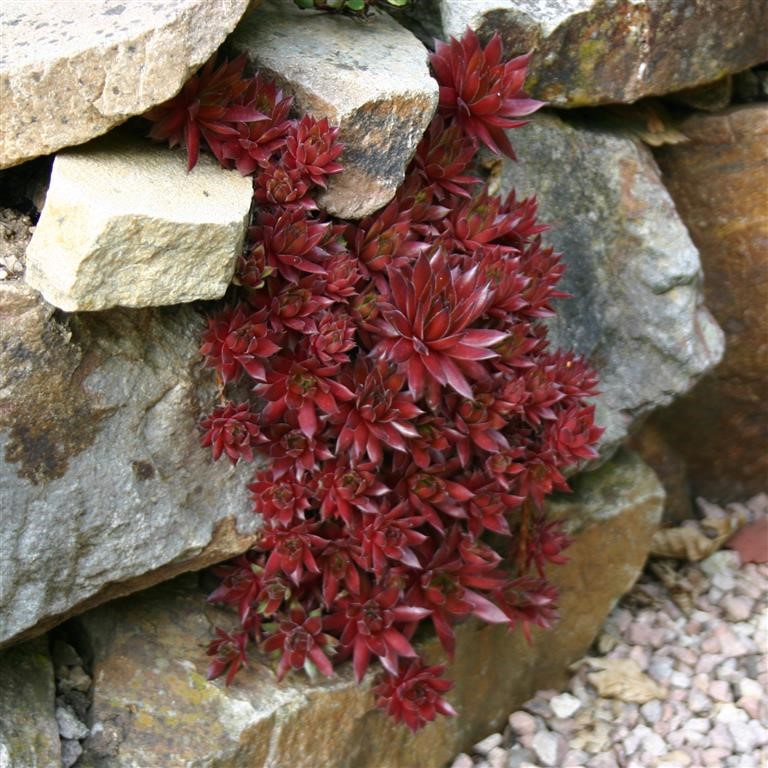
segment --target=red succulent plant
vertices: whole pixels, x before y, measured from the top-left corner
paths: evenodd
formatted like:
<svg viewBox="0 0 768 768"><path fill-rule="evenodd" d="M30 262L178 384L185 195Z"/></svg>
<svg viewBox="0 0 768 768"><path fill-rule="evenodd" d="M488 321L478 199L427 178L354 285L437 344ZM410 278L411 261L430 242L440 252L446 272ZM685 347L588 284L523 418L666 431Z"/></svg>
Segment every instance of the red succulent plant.
<svg viewBox="0 0 768 768"><path fill-rule="evenodd" d="M451 687L440 667L426 666L413 640L423 623L431 623L447 655L455 652L454 624L468 617L529 631L555 622L557 591L545 577L548 566L562 564L569 537L543 511L544 498L554 490L567 490L564 467L593 458L601 430L594 425L595 372L574 354L550 350L543 318L552 314L563 266L557 253L542 244L535 199L495 198L481 183L472 161L480 143L512 155L505 131L540 105L522 94L527 56L503 63L498 35L483 48L473 31L438 46L430 61L440 85L440 107L391 204L357 223L334 220L316 207L317 194L341 168L338 130L323 118L290 119L292 99L259 75L244 78L241 58L217 69L209 63L175 100L154 111L153 136L188 145L191 160L202 140L223 165L253 176L255 209L225 308L209 318L201 349L205 366L215 370L221 404L201 421L203 446L235 463L267 458L247 487L263 526L257 547L215 571L222 581L208 599L236 608L241 630L218 633L209 648L211 678L225 673L228 684L252 652L278 654L277 679L301 667L330 676L335 665L350 659L358 682L377 658L386 672L375 688L378 706L413 730L454 711L442 695Z"/></svg>
<svg viewBox="0 0 768 768"><path fill-rule="evenodd" d="M505 332L472 326L484 312L491 298L490 286L475 268L461 274L448 268L444 250L438 249L431 258L421 254L412 268L388 272L391 293L390 300L381 302L381 317L374 326L381 338L372 353L380 358L394 360L406 374L410 393L416 400L426 394L428 403L434 407L439 401L441 387L449 386L464 397L473 398L472 388L466 377L483 378L478 362L496 357L491 347L505 339Z"/></svg>
<svg viewBox="0 0 768 768"><path fill-rule="evenodd" d="M405 724L413 733L434 719L439 714L452 717L457 714L454 708L441 696L452 688L453 684L441 677L445 669L441 666L425 666L420 659L405 661L396 674L385 674L374 690L377 697L376 704L397 722Z"/></svg>
<svg viewBox="0 0 768 768"><path fill-rule="evenodd" d="M251 103L238 103L238 99L247 91L250 81L242 76L247 57L243 55L231 61L225 61L215 68L215 60L211 59L198 74L190 78L176 97L154 108L147 113L147 118L153 122L150 137L157 140L168 141L171 147L181 144L186 147L188 155L188 170L192 169L198 161L201 138L205 141L218 160L223 163L226 158L225 145L238 135L239 124L267 121L268 117L261 112Z"/></svg>
<svg viewBox="0 0 768 768"><path fill-rule="evenodd" d="M435 52L430 55L430 63L440 86L439 97L439 109L441 113L456 120L466 135L477 139L495 153L503 153L514 159L514 153L504 130L525 125L518 118L526 116L540 108L543 104L526 96L523 89L530 54L503 62L503 44L499 34L495 33L484 49L475 31L467 29L461 39L452 38L449 42L435 41Z"/></svg>

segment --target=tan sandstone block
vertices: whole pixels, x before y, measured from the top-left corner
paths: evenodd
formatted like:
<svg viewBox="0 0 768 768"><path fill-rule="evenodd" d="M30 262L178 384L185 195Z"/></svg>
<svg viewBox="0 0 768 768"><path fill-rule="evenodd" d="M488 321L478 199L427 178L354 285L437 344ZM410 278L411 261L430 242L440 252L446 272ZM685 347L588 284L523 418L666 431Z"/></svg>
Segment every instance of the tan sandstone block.
<svg viewBox="0 0 768 768"><path fill-rule="evenodd" d="M86 141L175 95L192 73L213 54L246 11L249 0L55 0L4 0L0 7L0 102L3 114L0 123L0 169Z"/></svg>
<svg viewBox="0 0 768 768"><path fill-rule="evenodd" d="M346 169L330 180L328 192L320 196L319 204L331 213L343 218L360 218L380 208L390 200L404 177L404 171L437 106L438 85L429 75L426 49L411 33L385 14L377 14L365 23L353 18L298 10L289 3L267 2L238 26L230 40L231 47L238 53L245 52L253 65L283 83L288 91L295 94L299 111L328 118L340 127L339 139L347 146L340 160Z"/></svg>
<svg viewBox="0 0 768 768"><path fill-rule="evenodd" d="M141 307L166 305L222 297L229 284L244 240L252 194L251 181L234 171L222 170L213 159L205 155L189 174L181 155L137 138L108 136L84 147L61 152L55 159L45 206L27 251L26 282L41 292L47 301L66 311L100 310L115 306Z"/></svg>

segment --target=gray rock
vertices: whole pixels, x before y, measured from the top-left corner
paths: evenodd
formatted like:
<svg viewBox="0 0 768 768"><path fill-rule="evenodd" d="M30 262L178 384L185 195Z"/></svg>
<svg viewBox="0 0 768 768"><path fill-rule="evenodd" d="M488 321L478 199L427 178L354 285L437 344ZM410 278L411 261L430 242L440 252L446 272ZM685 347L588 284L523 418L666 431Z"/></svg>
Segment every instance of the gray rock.
<svg viewBox="0 0 768 768"><path fill-rule="evenodd" d="M0 169L85 141L175 95L190 75L214 53L248 8L249 0L168 0L164 2L104 0L4 0L0 12L3 45L0 54L0 101L3 105L3 119L0 123Z"/></svg>
<svg viewBox="0 0 768 768"><path fill-rule="evenodd" d="M546 731L540 731L534 735L532 742L532 748L539 760L546 766L555 766L559 765L567 749L567 742L561 735Z"/></svg>
<svg viewBox="0 0 768 768"><path fill-rule="evenodd" d="M5 768L57 768L61 763L61 751L58 727L54 714L54 675L46 639L40 638L0 653L0 767Z"/></svg>
<svg viewBox="0 0 768 768"><path fill-rule="evenodd" d="M426 49L411 33L385 14L375 14L365 24L351 18L298 10L283 2L276 4L270 1L245 19L236 29L229 42L234 51L246 53L253 64L287 86L295 94L298 110L329 119L340 127L339 139L347 146L340 159L346 170L331 178L327 192L317 199L322 207L341 218L360 218L380 208L391 199L404 176L405 169L437 106L439 86L429 75Z"/></svg>
<svg viewBox="0 0 768 768"><path fill-rule="evenodd" d="M78 740L66 739L62 739L61 746L61 754L62 768L71 768L77 761L83 752L82 746Z"/></svg>
<svg viewBox="0 0 768 768"><path fill-rule="evenodd" d="M557 106L580 106L617 102L630 103L644 96L665 94L707 83L768 59L768 6L760 0L733 0L725 4L715 0L688 3L675 0L635 0L626 3L613 0L570 0L561 3L550 0L440 0L444 35L460 36L468 25L486 37L499 30L510 54L535 50L528 85L533 95Z"/></svg>
<svg viewBox="0 0 768 768"><path fill-rule="evenodd" d="M83 739L88 735L89 731L88 727L79 720L71 708L65 705L56 706L55 715L59 730L59 733L63 739Z"/></svg>
<svg viewBox="0 0 768 768"><path fill-rule="evenodd" d="M189 174L182 155L132 137L110 135L82 147L60 153L55 159L45 206L26 252L26 282L43 294L47 301L66 311L101 310L116 306L135 307L160 306L223 297L234 273L235 263L242 250L253 193L251 180L234 171L223 170L211 156L204 156Z"/></svg>
<svg viewBox="0 0 768 768"><path fill-rule="evenodd" d="M242 552L254 542L258 520L251 514L245 484L254 467L211 462L210 454L200 447L196 423L202 412L209 410L215 395L210 375L200 372L198 348L203 319L189 307L163 310L121 310L61 318L29 288L17 282L0 283L0 485L0 507L4 514L0 545L3 578L0 587L0 645L29 632L40 633L73 612Z"/></svg>
<svg viewBox="0 0 768 768"><path fill-rule="evenodd" d="M567 269L560 286L575 297L557 303L558 316L551 321L553 344L575 350L593 362L600 376L597 422L606 429L599 447L605 456L625 437L633 421L689 390L700 376L719 361L723 352L723 334L702 303L700 289L701 273L698 253L677 215L650 152L633 139L615 133L569 124L551 114L539 114L529 125L510 134L519 162L503 161L500 185L504 193L515 187L519 196L537 194L541 219L553 227L544 238L563 254Z"/></svg>

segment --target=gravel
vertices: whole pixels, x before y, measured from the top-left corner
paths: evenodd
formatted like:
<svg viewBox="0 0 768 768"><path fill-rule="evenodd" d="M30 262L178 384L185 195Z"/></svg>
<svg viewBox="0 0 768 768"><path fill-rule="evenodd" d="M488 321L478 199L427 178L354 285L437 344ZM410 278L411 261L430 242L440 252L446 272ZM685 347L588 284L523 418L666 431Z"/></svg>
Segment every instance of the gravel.
<svg viewBox="0 0 768 768"><path fill-rule="evenodd" d="M667 563L664 584L651 567L609 616L590 656L595 660L632 659L647 676L660 685L664 695L641 704L601 697L589 681L590 664L580 664L565 691L541 691L510 716L504 733L493 733L474 747L472 755L458 755L449 768L668 768L765 768L768 758L768 564L740 563L737 552L722 549L700 563ZM670 576L681 588L670 587Z"/></svg>

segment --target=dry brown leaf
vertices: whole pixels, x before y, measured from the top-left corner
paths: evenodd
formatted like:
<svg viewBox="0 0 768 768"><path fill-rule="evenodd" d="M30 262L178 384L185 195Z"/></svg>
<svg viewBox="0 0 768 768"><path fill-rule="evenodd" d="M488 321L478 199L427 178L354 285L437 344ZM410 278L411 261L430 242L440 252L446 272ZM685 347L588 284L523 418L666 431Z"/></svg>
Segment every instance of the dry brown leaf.
<svg viewBox="0 0 768 768"><path fill-rule="evenodd" d="M664 689L642 671L638 664L632 659L596 658L588 658L584 660L594 669L600 670L588 674L587 679L596 689L599 696L618 699L624 702L642 704L657 698L662 698L665 693Z"/></svg>
<svg viewBox="0 0 768 768"><path fill-rule="evenodd" d="M694 562L704 559L721 548L731 535L744 524L745 518L741 515L730 515L721 517L708 517L700 521L673 528L667 528L657 531L652 540L650 554L654 557L662 557L687 560Z"/></svg>
<svg viewBox="0 0 768 768"><path fill-rule="evenodd" d="M676 570L671 561L665 560L660 560L649 563L650 570L661 582L667 590L671 599L685 615L690 615L695 607L695 601L703 590L706 583L700 580L694 583L689 576L696 580L702 575L700 571L688 569L686 573Z"/></svg>

